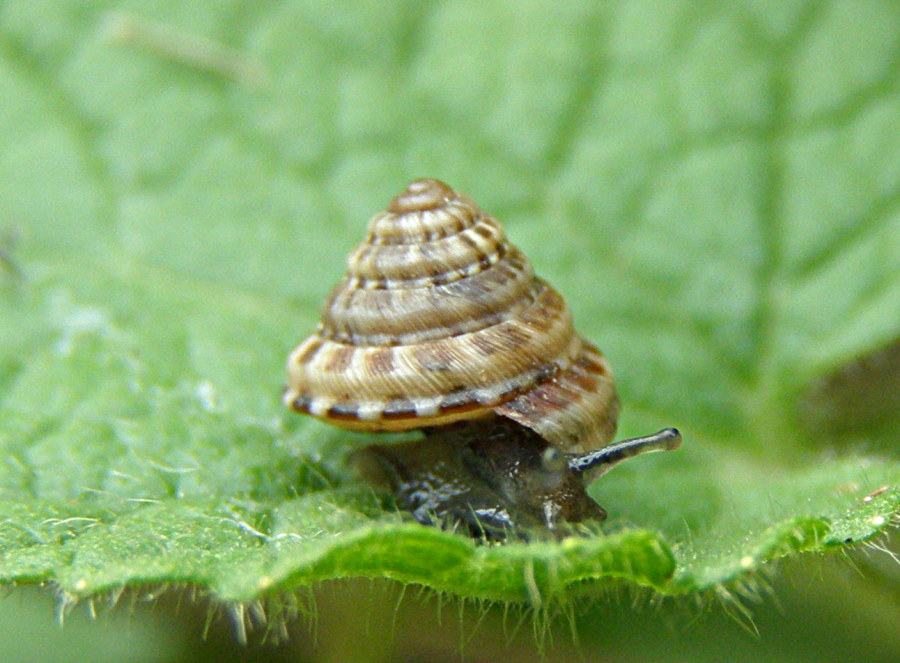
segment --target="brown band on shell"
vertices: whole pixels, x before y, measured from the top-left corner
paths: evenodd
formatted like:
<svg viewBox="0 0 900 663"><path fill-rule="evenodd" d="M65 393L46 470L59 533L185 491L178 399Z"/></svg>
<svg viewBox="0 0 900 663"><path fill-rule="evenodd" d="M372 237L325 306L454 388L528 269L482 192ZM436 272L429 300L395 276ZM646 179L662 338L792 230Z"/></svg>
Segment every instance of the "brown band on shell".
<svg viewBox="0 0 900 663"><path fill-rule="evenodd" d="M342 372L349 369L355 352L355 348L351 346L338 346L331 349L328 355L328 359L324 366L324 370L333 373Z"/></svg>
<svg viewBox="0 0 900 663"><path fill-rule="evenodd" d="M394 370L393 351L391 348L381 348L371 353L366 358L368 372L374 375L384 375L389 374Z"/></svg>
<svg viewBox="0 0 900 663"><path fill-rule="evenodd" d="M509 258L470 277L440 286L418 289L389 289L374 291L351 287L346 281L335 288L323 309L321 338L357 346L376 345L388 346L406 345L474 332L515 317L536 300L544 286L534 278L530 265L517 249L509 253Z"/></svg>
<svg viewBox="0 0 900 663"><path fill-rule="evenodd" d="M473 229L474 233L475 233L486 239L490 239L492 236L491 230L482 225L480 226L475 226Z"/></svg>
<svg viewBox="0 0 900 663"><path fill-rule="evenodd" d="M433 241L456 234L471 227L483 217L484 213L473 203L464 196L456 194L451 198L447 199L442 206L425 209L410 209L406 212L401 213L390 211L374 216L370 223L366 243L376 245L385 246Z"/></svg>
<svg viewBox="0 0 900 663"><path fill-rule="evenodd" d="M428 287L437 276L447 283L472 274L479 269L486 269L500 260L507 251L507 242L497 222L489 217L481 217L476 224L457 233L440 239L412 244L391 244L387 245L363 243L349 256L347 264L347 276L364 288L371 281L386 281L391 287L402 288Z"/></svg>
<svg viewBox="0 0 900 663"><path fill-rule="evenodd" d="M576 363L587 371L596 375L608 378L611 377L611 370L609 365L604 356L593 345L589 345L592 352L586 352L581 355Z"/></svg>
<svg viewBox="0 0 900 663"><path fill-rule="evenodd" d="M534 389L496 408L496 412L533 430L566 452L583 451L598 448L607 444L615 434L619 404L612 373L606 360L596 348L585 340L579 356L569 369L544 382Z"/></svg>
<svg viewBox="0 0 900 663"><path fill-rule="evenodd" d="M382 416L384 420L403 419L408 419L415 416L416 410L415 403L408 399L401 397L395 397L387 402L382 409Z"/></svg>
<svg viewBox="0 0 900 663"><path fill-rule="evenodd" d="M356 404L355 408L367 422L381 419L378 409L394 394L402 394L416 405L416 418L433 411L438 416L441 403L449 392L464 384L467 390L455 396L456 408L468 412L467 400L486 411L528 390L541 380L549 364L565 370L577 357L581 344L571 327L571 316L563 299L554 289L540 280L536 280L536 298L526 309L535 309L553 323L538 335L521 322L521 317L528 319L530 314L524 311L512 318L478 331L430 341L391 347L391 371L382 373L371 370L374 355L383 355L385 348L378 346L355 346L321 339L322 346L308 363L289 362L289 387L302 386L302 392L311 396L310 412L329 418L329 408L336 402L342 402L345 394L351 394ZM341 425L347 425L346 418L353 407L349 406L339 411ZM419 427L426 424L412 420L402 427ZM395 420L384 428L396 429L400 427ZM285 400L290 403L294 399L290 390Z"/></svg>
<svg viewBox="0 0 900 663"><path fill-rule="evenodd" d="M319 402L305 395L295 397L289 403L294 410L323 418L346 428L360 430L408 430L425 426L440 425L463 419L487 416L492 413L492 404L509 401L528 393L536 386L560 373L560 368L555 364L549 364L489 387L475 390L458 386L442 399L427 398L413 399L396 396L384 402L377 401L361 403L346 399L336 402Z"/></svg>
<svg viewBox="0 0 900 663"><path fill-rule="evenodd" d="M336 403L327 409L327 418L333 420L344 420L351 421L360 419L358 407L355 403Z"/></svg>

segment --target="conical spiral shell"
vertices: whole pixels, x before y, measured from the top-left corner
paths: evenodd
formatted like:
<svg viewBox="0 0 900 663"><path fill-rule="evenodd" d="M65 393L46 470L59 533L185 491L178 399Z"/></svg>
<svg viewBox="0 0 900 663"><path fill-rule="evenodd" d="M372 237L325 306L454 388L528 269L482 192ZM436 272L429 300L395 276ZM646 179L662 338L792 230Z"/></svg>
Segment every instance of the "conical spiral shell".
<svg viewBox="0 0 900 663"><path fill-rule="evenodd" d="M528 259L507 240L500 224L467 199L436 179L415 180L370 222L368 237L349 255L346 274L326 302L318 330L295 349L289 359L285 402L292 408L345 428L360 430L408 430L495 414L514 419L568 452L606 445L615 431L618 406L613 377L604 356L574 331L568 306L556 289L534 275Z"/></svg>

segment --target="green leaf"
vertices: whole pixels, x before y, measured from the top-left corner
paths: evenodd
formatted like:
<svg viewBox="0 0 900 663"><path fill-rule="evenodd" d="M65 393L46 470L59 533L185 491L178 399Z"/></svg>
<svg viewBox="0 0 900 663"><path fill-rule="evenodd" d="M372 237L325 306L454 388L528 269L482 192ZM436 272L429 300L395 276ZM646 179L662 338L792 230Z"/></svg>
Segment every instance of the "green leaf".
<svg viewBox="0 0 900 663"><path fill-rule="evenodd" d="M546 604L600 591L613 577L669 596L735 587L784 555L844 549L882 534L900 514L896 361L900 324L900 10L894 3L855 3L565 3L552 9L539 2L403 4L391 12L378 3L153 3L123 12L117 3L9 2L0 6L0 231L0 450L0 582L54 582L73 600L132 585L177 582L205 587L223 600L250 600L332 578L387 577L467 597ZM315 326L320 303L373 215L414 176L439 176L504 221L508 234L571 302L579 329L603 348L617 372L624 406L623 437L677 425L686 438L681 451L634 460L590 488L612 517L602 529L557 542L479 546L460 536L418 526L359 483L344 463L348 452L368 440L283 411L279 399L286 353Z"/></svg>

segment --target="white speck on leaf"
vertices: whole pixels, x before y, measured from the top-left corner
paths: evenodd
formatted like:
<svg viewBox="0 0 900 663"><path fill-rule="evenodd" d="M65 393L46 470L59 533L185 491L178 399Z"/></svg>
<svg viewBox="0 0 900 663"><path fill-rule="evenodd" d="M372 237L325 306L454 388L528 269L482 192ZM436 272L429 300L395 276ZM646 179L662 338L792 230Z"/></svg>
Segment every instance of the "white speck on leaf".
<svg viewBox="0 0 900 663"><path fill-rule="evenodd" d="M213 384L209 380L204 380L198 384L195 390L195 394L204 409L210 412L216 412L221 410L221 406L218 402L217 392Z"/></svg>
<svg viewBox="0 0 900 663"><path fill-rule="evenodd" d="M100 308L86 306L72 309L62 320L62 333L55 346L56 352L63 356L68 356L72 353L75 342L80 336L99 334L107 332L110 328L110 322L108 316Z"/></svg>

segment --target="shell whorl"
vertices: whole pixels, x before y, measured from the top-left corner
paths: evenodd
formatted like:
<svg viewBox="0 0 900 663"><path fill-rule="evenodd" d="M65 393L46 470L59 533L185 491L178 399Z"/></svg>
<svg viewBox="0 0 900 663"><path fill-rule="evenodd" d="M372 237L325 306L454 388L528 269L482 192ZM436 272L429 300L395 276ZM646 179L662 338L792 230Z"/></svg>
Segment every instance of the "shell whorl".
<svg viewBox="0 0 900 663"><path fill-rule="evenodd" d="M346 274L326 301L318 331L295 348L289 359L285 401L290 407L343 427L360 430L406 430L496 414L514 419L566 450L597 448L610 440L615 429L617 405L613 377L603 356L573 330L569 308L556 290L533 274L529 260L507 240L500 224L465 197L438 180L415 180L370 222L367 238L349 255Z"/></svg>

